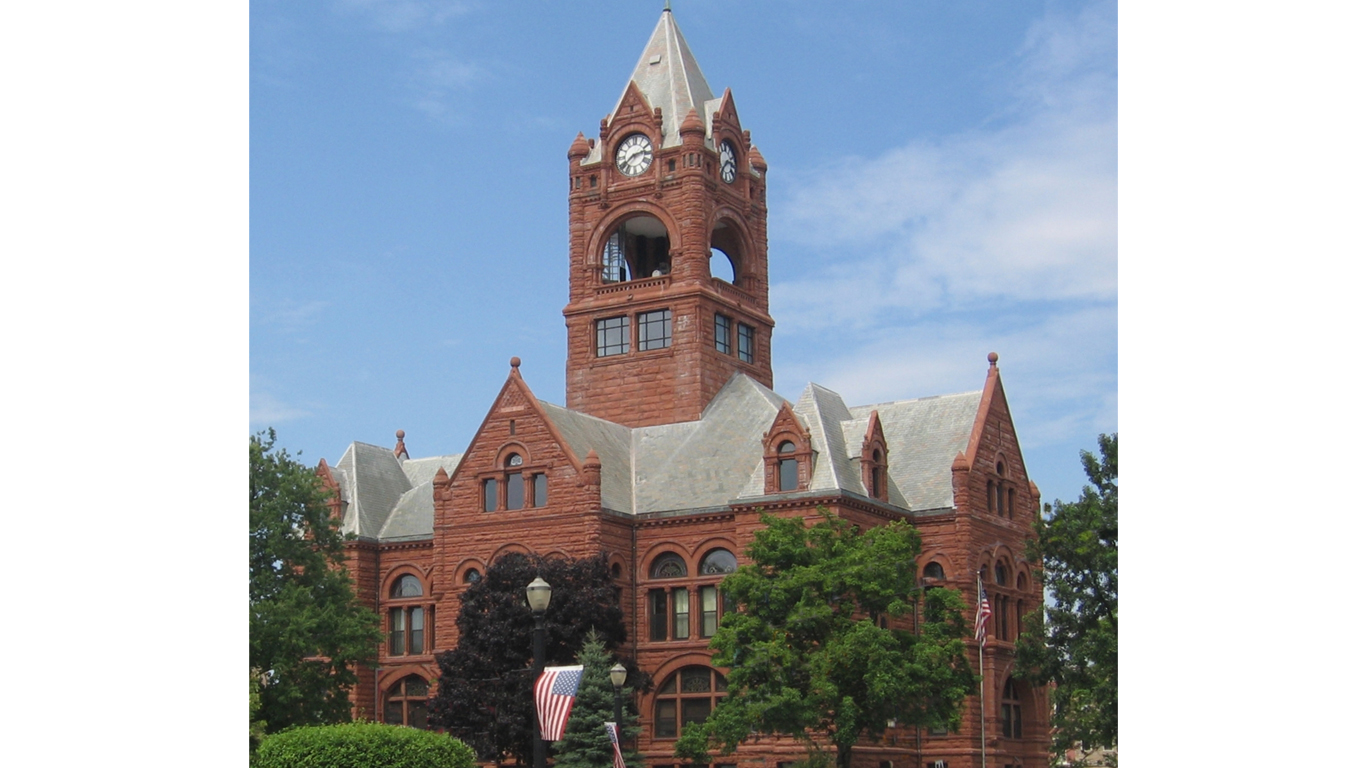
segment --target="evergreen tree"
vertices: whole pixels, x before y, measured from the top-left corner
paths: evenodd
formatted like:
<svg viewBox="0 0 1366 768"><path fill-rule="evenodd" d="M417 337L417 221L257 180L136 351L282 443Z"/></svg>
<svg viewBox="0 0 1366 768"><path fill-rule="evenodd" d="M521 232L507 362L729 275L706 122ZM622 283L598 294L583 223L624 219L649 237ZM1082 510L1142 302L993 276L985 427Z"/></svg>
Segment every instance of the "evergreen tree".
<svg viewBox="0 0 1366 768"><path fill-rule="evenodd" d="M327 497L315 473L276 447L274 430L250 437L249 483L250 505L249 659L251 668L264 671L259 714L270 734L290 726L342 722L351 719L348 693L357 680L355 669L360 664L374 664L382 637L377 615L357 601L348 572L343 568L345 539L327 504Z"/></svg>
<svg viewBox="0 0 1366 768"><path fill-rule="evenodd" d="M1100 457L1083 450L1082 462L1090 483L1075 503L1056 502L1035 525L1038 541L1030 541L1029 558L1043 570L1043 583L1053 601L1026 616L1026 629L1017 643L1017 662L1034 684L1053 684L1054 750L1058 754L1079 743L1085 749L1115 747L1118 741L1118 437L1113 434L1099 436Z"/></svg>
<svg viewBox="0 0 1366 768"><path fill-rule="evenodd" d="M590 633L576 659L584 668L577 695L562 741L556 743L556 768L605 768L613 764L613 750L604 724L615 719L615 690L610 679L610 669L616 662L596 633ZM623 722L618 723L623 756L629 766L641 765L639 755L627 749L639 732L636 715L631 711L632 688L623 685Z"/></svg>

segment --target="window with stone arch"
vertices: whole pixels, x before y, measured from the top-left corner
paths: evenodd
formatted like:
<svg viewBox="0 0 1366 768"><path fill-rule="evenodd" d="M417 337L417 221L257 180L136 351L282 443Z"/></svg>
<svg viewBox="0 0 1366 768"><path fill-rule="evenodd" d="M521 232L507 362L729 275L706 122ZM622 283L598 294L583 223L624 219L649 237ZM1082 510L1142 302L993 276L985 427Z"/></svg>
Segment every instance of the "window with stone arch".
<svg viewBox="0 0 1366 768"><path fill-rule="evenodd" d="M862 445L860 461L864 486L870 498L882 501L888 501L888 450L879 414L873 409L868 418L868 424Z"/></svg>
<svg viewBox="0 0 1366 768"><path fill-rule="evenodd" d="M430 688L429 682L419 675L413 674L405 677L392 685L385 691L383 704L384 722L393 725L402 725L423 729L428 728L427 713L427 704Z"/></svg>
<svg viewBox="0 0 1366 768"><path fill-rule="evenodd" d="M814 453L810 446L810 436L788 404L783 403L769 432L764 435L765 493L782 493L807 490L810 483Z"/></svg>
<svg viewBox="0 0 1366 768"><path fill-rule="evenodd" d="M925 567L923 571L923 579L942 581L946 578L943 566L939 562L931 561Z"/></svg>
<svg viewBox="0 0 1366 768"><path fill-rule="evenodd" d="M659 688L655 696L654 725L654 739L675 739L686 724L705 721L710 712L725 694L726 680L720 672L704 666L688 666L669 676Z"/></svg>
<svg viewBox="0 0 1366 768"><path fill-rule="evenodd" d="M716 222L711 234L709 272L713 278L744 288L744 260L745 246L739 225L727 218L722 218Z"/></svg>
<svg viewBox="0 0 1366 768"><path fill-rule="evenodd" d="M691 605L689 589L685 583L648 589L647 596L651 641L685 640L689 638L691 630ZM688 567L682 556L674 552L665 552L654 559L650 566L649 577L651 581L671 581L680 582L688 578Z"/></svg>
<svg viewBox="0 0 1366 768"><path fill-rule="evenodd" d="M666 275L671 272L670 239L667 226L654 215L641 213L625 219L605 238L601 254L601 282L610 284Z"/></svg>
<svg viewBox="0 0 1366 768"><path fill-rule="evenodd" d="M501 470L485 473L481 480L481 502L484 513L503 510L514 511L530 507L537 508L546 506L548 499L548 483L545 468L532 466L523 454L522 449L514 444L503 449L499 463Z"/></svg>
<svg viewBox="0 0 1366 768"><path fill-rule="evenodd" d="M388 636L388 656L422 655L429 651L428 627L432 624L434 606L425 594L420 578L412 574L403 574L391 583L387 602Z"/></svg>
<svg viewBox="0 0 1366 768"><path fill-rule="evenodd" d="M703 638L712 638L719 627L720 619L724 612L724 596L719 589L719 581L729 574L734 573L738 565L736 557L729 549L718 547L708 551L702 560L699 570L699 579L711 579L713 583L703 583L698 588L699 618L699 635Z"/></svg>

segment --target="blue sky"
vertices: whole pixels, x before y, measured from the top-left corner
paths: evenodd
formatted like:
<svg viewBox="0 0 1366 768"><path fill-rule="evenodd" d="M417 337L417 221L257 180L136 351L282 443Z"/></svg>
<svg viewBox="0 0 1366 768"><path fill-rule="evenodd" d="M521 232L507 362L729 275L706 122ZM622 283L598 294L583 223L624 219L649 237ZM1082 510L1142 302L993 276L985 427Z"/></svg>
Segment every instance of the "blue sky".
<svg viewBox="0 0 1366 768"><path fill-rule="evenodd" d="M673 12L715 93L731 87L742 121L769 163L770 259L776 390L794 400L809 380L831 387L855 404L974 390L984 382L987 352L996 350L1030 474L1048 500L1075 498L1083 479L1076 453L1117 427L1117 7L1108 2L730 2L679 0ZM567 283L566 150L578 131L594 137L599 120L613 107L660 13L661 3L463 2L352 0L306 4L257 0L251 4L250 428L271 427L309 462L337 459L352 439L389 446L400 427L414 456L463 451L517 355L528 383L545 400L563 403Z"/></svg>

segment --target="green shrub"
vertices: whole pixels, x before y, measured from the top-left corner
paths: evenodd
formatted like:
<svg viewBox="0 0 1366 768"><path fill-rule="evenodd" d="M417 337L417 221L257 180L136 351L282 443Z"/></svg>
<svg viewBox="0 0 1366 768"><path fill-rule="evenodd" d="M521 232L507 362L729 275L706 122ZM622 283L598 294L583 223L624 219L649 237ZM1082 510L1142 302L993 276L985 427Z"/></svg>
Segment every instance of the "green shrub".
<svg viewBox="0 0 1366 768"><path fill-rule="evenodd" d="M252 762L253 768L473 768L475 761L474 751L462 742L442 733L390 725L359 722L334 725L298 727L268 736L261 744Z"/></svg>

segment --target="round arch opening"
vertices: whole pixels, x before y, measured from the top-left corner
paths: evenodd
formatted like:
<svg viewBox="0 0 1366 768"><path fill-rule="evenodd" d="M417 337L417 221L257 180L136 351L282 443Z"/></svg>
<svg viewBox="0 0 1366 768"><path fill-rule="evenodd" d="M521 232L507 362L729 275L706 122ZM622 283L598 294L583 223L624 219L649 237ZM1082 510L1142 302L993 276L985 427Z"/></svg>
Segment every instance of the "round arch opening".
<svg viewBox="0 0 1366 768"><path fill-rule="evenodd" d="M657 217L647 214L639 214L624 220L608 237L601 252L601 282L606 283L625 282L638 279L669 274L671 269L670 256L671 245L667 227Z"/></svg>

